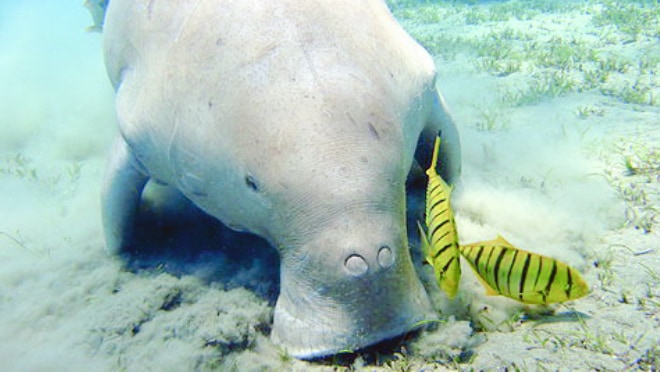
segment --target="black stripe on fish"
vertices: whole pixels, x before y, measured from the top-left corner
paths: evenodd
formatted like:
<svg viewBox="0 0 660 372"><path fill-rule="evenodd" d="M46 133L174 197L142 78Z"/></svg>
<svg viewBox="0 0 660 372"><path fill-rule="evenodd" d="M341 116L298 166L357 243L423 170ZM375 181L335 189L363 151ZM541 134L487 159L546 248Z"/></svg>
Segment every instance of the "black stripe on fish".
<svg viewBox="0 0 660 372"><path fill-rule="evenodd" d="M445 237L451 233L451 230L449 230L447 231L438 238L438 241L440 241L445 238ZM430 240L432 240L431 238Z"/></svg>
<svg viewBox="0 0 660 372"><path fill-rule="evenodd" d="M541 257L537 257L539 258L539 263L536 274L535 273L535 278L533 287L533 291L536 291L539 280L543 266L543 261L544 261Z"/></svg>
<svg viewBox="0 0 660 372"><path fill-rule="evenodd" d="M435 260L436 259L448 249L452 247L453 245L453 243L449 243L444 246L435 253L434 253L432 258Z"/></svg>
<svg viewBox="0 0 660 372"><path fill-rule="evenodd" d="M511 260L511 265L509 266L507 274L506 287L508 293L511 293L511 276L514 271L516 271L515 269L515 265L518 252L518 250L514 250L513 252L513 256Z"/></svg>
<svg viewBox="0 0 660 372"><path fill-rule="evenodd" d="M570 298L570 292L573 285L572 275L571 271L573 271L568 267L566 267L567 275L567 284L564 290L565 293L567 298Z"/></svg>
<svg viewBox="0 0 660 372"><path fill-rule="evenodd" d="M495 289L496 289L501 293L503 292L501 288L500 289L499 276L500 278L499 272L502 259L503 260L504 256L506 253L506 249L502 248L502 249L496 259L495 264L493 271L494 275L494 279Z"/></svg>
<svg viewBox="0 0 660 372"><path fill-rule="evenodd" d="M495 249L490 249L486 258L485 263L482 268L484 272L484 276L488 282L489 268L493 266L491 266L489 265L491 257L492 256ZM482 246L482 249L485 249L485 246ZM494 280L490 282L492 283L495 281Z"/></svg>
<svg viewBox="0 0 660 372"><path fill-rule="evenodd" d="M479 268L479 264L480 258L483 252L483 246L479 246L478 248L477 246L478 251L476 256L474 260L474 265L478 268Z"/></svg>
<svg viewBox="0 0 660 372"><path fill-rule="evenodd" d="M435 182L435 183L432 187L427 193L427 195L430 195L434 193L438 188L439 187L440 187L443 185L439 182ZM429 181L429 187L430 185L431 181L430 183Z"/></svg>
<svg viewBox="0 0 660 372"><path fill-rule="evenodd" d="M444 266L442 269L443 273L446 273L448 269L456 259L456 256L452 256L449 260Z"/></svg>
<svg viewBox="0 0 660 372"><path fill-rule="evenodd" d="M435 196L441 195L445 194L445 188L443 184L437 179L433 179L432 181L431 179L429 186L430 188L426 195Z"/></svg>
<svg viewBox="0 0 660 372"><path fill-rule="evenodd" d="M550 276L548 279L548 282L544 291L543 292L543 301L545 304L547 296L549 293L552 285L553 285L557 271L557 267L556 262L555 260L551 260L552 262L552 267L551 271Z"/></svg>
<svg viewBox="0 0 660 372"><path fill-rule="evenodd" d="M524 263L521 278L519 285L519 292L518 296L521 301L523 298L524 289L527 278L528 269L530 264L531 256L530 254L525 254L526 258Z"/></svg>
<svg viewBox="0 0 660 372"><path fill-rule="evenodd" d="M444 198L439 200L434 201L430 208L427 210L432 211L433 211L436 206L446 201L448 199Z"/></svg>
<svg viewBox="0 0 660 372"><path fill-rule="evenodd" d="M434 225L436 220L439 219L443 218L447 218L447 216L442 215L448 210L444 210L444 211L437 213L430 213L433 214L431 221L429 221L428 226L430 226Z"/></svg>
<svg viewBox="0 0 660 372"><path fill-rule="evenodd" d="M444 226L449 223L449 218L441 223L435 226L434 226L433 230L429 236L431 237L431 242L433 238L432 238L438 230Z"/></svg>

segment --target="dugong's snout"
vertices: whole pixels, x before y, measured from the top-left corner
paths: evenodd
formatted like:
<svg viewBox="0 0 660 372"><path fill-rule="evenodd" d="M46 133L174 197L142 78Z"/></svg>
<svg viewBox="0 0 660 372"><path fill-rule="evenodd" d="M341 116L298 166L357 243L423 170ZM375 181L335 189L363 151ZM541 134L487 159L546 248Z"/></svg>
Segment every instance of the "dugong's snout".
<svg viewBox="0 0 660 372"><path fill-rule="evenodd" d="M356 350L410 331L419 321L434 317L428 297L416 274L410 258L404 223L393 221L390 216L381 215L347 220L328 228L305 244L282 252L281 291L275 310L272 337L274 342L281 345L293 356L306 359L333 354L342 350Z"/></svg>

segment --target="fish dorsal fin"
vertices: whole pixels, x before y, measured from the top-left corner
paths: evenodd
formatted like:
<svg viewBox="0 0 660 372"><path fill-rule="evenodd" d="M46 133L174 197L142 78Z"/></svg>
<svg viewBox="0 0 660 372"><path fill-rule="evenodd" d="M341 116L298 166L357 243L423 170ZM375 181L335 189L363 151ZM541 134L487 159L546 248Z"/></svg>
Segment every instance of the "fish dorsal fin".
<svg viewBox="0 0 660 372"><path fill-rule="evenodd" d="M493 241L494 244L492 245L502 245L510 247L512 247L514 246L500 235L498 234L497 238Z"/></svg>

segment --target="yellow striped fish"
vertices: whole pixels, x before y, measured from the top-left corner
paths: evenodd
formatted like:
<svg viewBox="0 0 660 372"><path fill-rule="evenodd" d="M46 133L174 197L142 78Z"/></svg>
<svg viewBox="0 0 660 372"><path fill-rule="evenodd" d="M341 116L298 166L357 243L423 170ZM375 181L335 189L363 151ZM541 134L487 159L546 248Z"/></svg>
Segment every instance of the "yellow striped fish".
<svg viewBox="0 0 660 372"><path fill-rule="evenodd" d="M519 249L514 247L499 235L495 240L462 245L460 249L462 254L468 261L487 290L487 295L502 295L524 303L533 304L546 304L563 302L576 299L585 296L589 291L588 285L580 275L578 271L555 259Z"/></svg>
<svg viewBox="0 0 660 372"><path fill-rule="evenodd" d="M436 172L436 168L440 143L439 135L435 141L431 164L426 173L428 177L428 183L426 195L425 222L428 233L427 234L419 223L421 247L427 262L433 267L438 284L449 298L454 298L457 292L461 274L460 261L460 256L457 231L452 209L450 205L450 197L452 189L446 183Z"/></svg>

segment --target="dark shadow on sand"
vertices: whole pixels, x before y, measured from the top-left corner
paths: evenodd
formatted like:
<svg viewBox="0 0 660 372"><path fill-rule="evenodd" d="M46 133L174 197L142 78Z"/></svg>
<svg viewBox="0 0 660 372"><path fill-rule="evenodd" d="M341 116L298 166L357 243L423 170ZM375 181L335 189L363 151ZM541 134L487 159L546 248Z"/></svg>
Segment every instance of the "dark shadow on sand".
<svg viewBox="0 0 660 372"><path fill-rule="evenodd" d="M258 236L233 231L200 210L179 195L157 192L158 197L180 198L176 202L151 200L149 196L145 197L139 210L132 241L120 256L128 271L142 271L165 272L175 276L194 275L206 282L227 290L238 287L244 287L273 304L277 298L279 291L279 258L276 250Z"/></svg>

